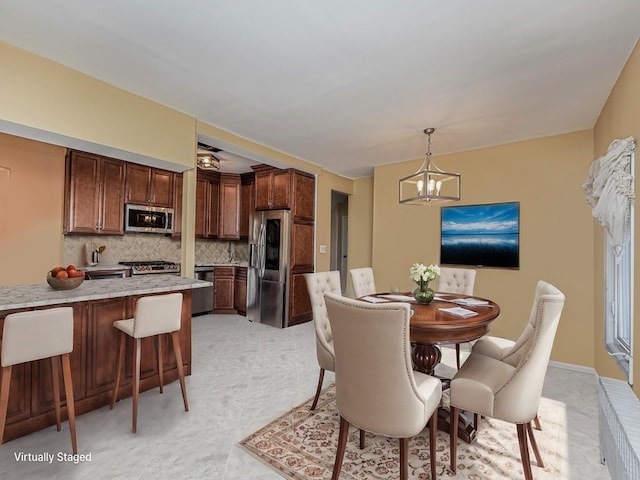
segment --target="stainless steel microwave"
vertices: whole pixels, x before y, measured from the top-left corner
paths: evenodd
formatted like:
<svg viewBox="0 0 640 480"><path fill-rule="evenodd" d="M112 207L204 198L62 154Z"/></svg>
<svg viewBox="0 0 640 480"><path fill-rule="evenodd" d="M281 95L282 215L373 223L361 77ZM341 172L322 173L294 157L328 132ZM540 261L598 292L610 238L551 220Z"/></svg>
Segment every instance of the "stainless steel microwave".
<svg viewBox="0 0 640 480"><path fill-rule="evenodd" d="M163 208L150 206L130 204L126 204L125 211L125 231L130 232L140 232L170 234L173 232L173 214L174 212L172 208Z"/></svg>

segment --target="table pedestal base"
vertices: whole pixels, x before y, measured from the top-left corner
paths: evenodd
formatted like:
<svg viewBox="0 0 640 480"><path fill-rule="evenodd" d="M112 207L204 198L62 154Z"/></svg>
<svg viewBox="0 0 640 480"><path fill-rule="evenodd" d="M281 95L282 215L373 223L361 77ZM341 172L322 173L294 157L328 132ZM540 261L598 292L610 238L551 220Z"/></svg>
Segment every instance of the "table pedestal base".
<svg viewBox="0 0 640 480"><path fill-rule="evenodd" d="M435 368L440 362L442 355L440 350L436 345L415 343L412 349L412 359L415 370L433 376Z"/></svg>
<svg viewBox="0 0 640 480"><path fill-rule="evenodd" d="M475 441L477 431L473 423L473 414L471 414L471 418L468 418L469 413L460 412L458 416L458 437L467 443L471 443ZM438 430L449 433L451 428L450 423L450 411L440 406L438 413Z"/></svg>
<svg viewBox="0 0 640 480"><path fill-rule="evenodd" d="M442 353L437 345L414 343L412 350L412 359L415 370L433 376L435 368L440 362L442 357ZM458 437L468 443L472 443L476 437L476 430L473 424L473 415L470 420L462 411L459 415L458 433ZM450 432L450 415L447 409L440 407L438 414L438 430L448 433ZM441 378L443 389L449 389L450 379Z"/></svg>

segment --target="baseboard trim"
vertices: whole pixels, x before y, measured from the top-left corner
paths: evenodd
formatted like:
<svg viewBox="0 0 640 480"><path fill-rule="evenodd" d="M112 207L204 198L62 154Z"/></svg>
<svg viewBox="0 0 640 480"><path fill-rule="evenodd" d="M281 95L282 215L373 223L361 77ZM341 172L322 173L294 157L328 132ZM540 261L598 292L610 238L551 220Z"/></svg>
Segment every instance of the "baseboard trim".
<svg viewBox="0 0 640 480"><path fill-rule="evenodd" d="M591 374L597 376L597 373L595 369L591 367L587 367L579 365L565 363L561 362L553 361L549 361L549 366L582 373Z"/></svg>

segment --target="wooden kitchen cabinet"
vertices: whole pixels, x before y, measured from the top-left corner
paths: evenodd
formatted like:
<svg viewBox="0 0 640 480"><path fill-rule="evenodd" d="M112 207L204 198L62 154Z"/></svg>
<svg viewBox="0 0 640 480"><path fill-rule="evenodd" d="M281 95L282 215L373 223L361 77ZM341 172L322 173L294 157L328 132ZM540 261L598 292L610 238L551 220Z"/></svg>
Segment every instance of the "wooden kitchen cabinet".
<svg viewBox="0 0 640 480"><path fill-rule="evenodd" d="M126 168L126 187L125 202L134 204L145 205L152 205L158 207L172 208L174 195L174 173L168 171L131 163L127 163Z"/></svg>
<svg viewBox="0 0 640 480"><path fill-rule="evenodd" d="M220 187L220 175L216 172L203 172L199 171L197 175L196 186L196 207L195 230L195 236L199 238L218 238L218 218Z"/></svg>
<svg viewBox="0 0 640 480"><path fill-rule="evenodd" d="M291 199L291 210L294 221L314 221L315 213L315 176L295 170L291 172L291 188L293 193Z"/></svg>
<svg viewBox="0 0 640 480"><path fill-rule="evenodd" d="M180 173L176 173L174 179L174 192L173 197L174 201L173 206L174 211L173 220L173 230L172 237L181 237L182 229L182 203L183 181L183 175Z"/></svg>
<svg viewBox="0 0 640 480"><path fill-rule="evenodd" d="M87 395L92 396L100 394L107 394L113 390L115 381L117 358L117 347L119 339L119 331L113 327L113 322L127 318L127 308L126 297L114 298L94 301L86 305L87 311L87 347L88 353L86 362L87 372ZM124 378L130 382L131 374L129 369L129 374Z"/></svg>
<svg viewBox="0 0 640 480"><path fill-rule="evenodd" d="M246 173L241 175L241 202L239 226L239 238L242 240L247 240L249 233L249 224L251 212L254 212L255 196L255 173Z"/></svg>
<svg viewBox="0 0 640 480"><path fill-rule="evenodd" d="M290 208L290 169L284 170L262 165L254 168L255 172L255 210L285 209Z"/></svg>
<svg viewBox="0 0 640 480"><path fill-rule="evenodd" d="M218 239L239 240L240 236L241 190L241 180L240 175L234 174L220 174L219 197Z"/></svg>
<svg viewBox="0 0 640 480"><path fill-rule="evenodd" d="M247 267L235 267L234 292L234 309L241 315L246 316L247 276Z"/></svg>
<svg viewBox="0 0 640 480"><path fill-rule="evenodd" d="M67 156L66 165L66 175L64 233L70 233L108 235L123 235L124 229L125 163L119 160L92 154L70 150Z"/></svg>
<svg viewBox="0 0 640 480"><path fill-rule="evenodd" d="M234 305L235 270L233 266L214 266L214 300L213 313L236 313Z"/></svg>
<svg viewBox="0 0 640 480"><path fill-rule="evenodd" d="M293 169L278 169L264 164L253 167L255 174L255 210L290 209L294 220L314 220L315 190L315 177L310 174Z"/></svg>
<svg viewBox="0 0 640 480"><path fill-rule="evenodd" d="M196 202L195 225L195 237L200 238L205 238L207 217L206 210L207 180L198 176L196 183L196 197L195 204Z"/></svg>
<svg viewBox="0 0 640 480"><path fill-rule="evenodd" d="M209 180L207 187L207 198L206 202L207 206L206 213L206 238L218 238L218 226L219 204L219 177Z"/></svg>

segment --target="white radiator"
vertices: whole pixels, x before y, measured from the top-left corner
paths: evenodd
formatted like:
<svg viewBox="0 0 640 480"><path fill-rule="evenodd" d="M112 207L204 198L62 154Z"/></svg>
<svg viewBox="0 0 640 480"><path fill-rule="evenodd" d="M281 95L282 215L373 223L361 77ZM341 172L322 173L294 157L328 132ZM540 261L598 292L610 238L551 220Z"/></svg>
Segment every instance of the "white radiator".
<svg viewBox="0 0 640 480"><path fill-rule="evenodd" d="M607 464L612 480L640 480L640 401L626 382L603 377L599 377L599 392L600 414L599 422L600 434L600 452L602 462Z"/></svg>

